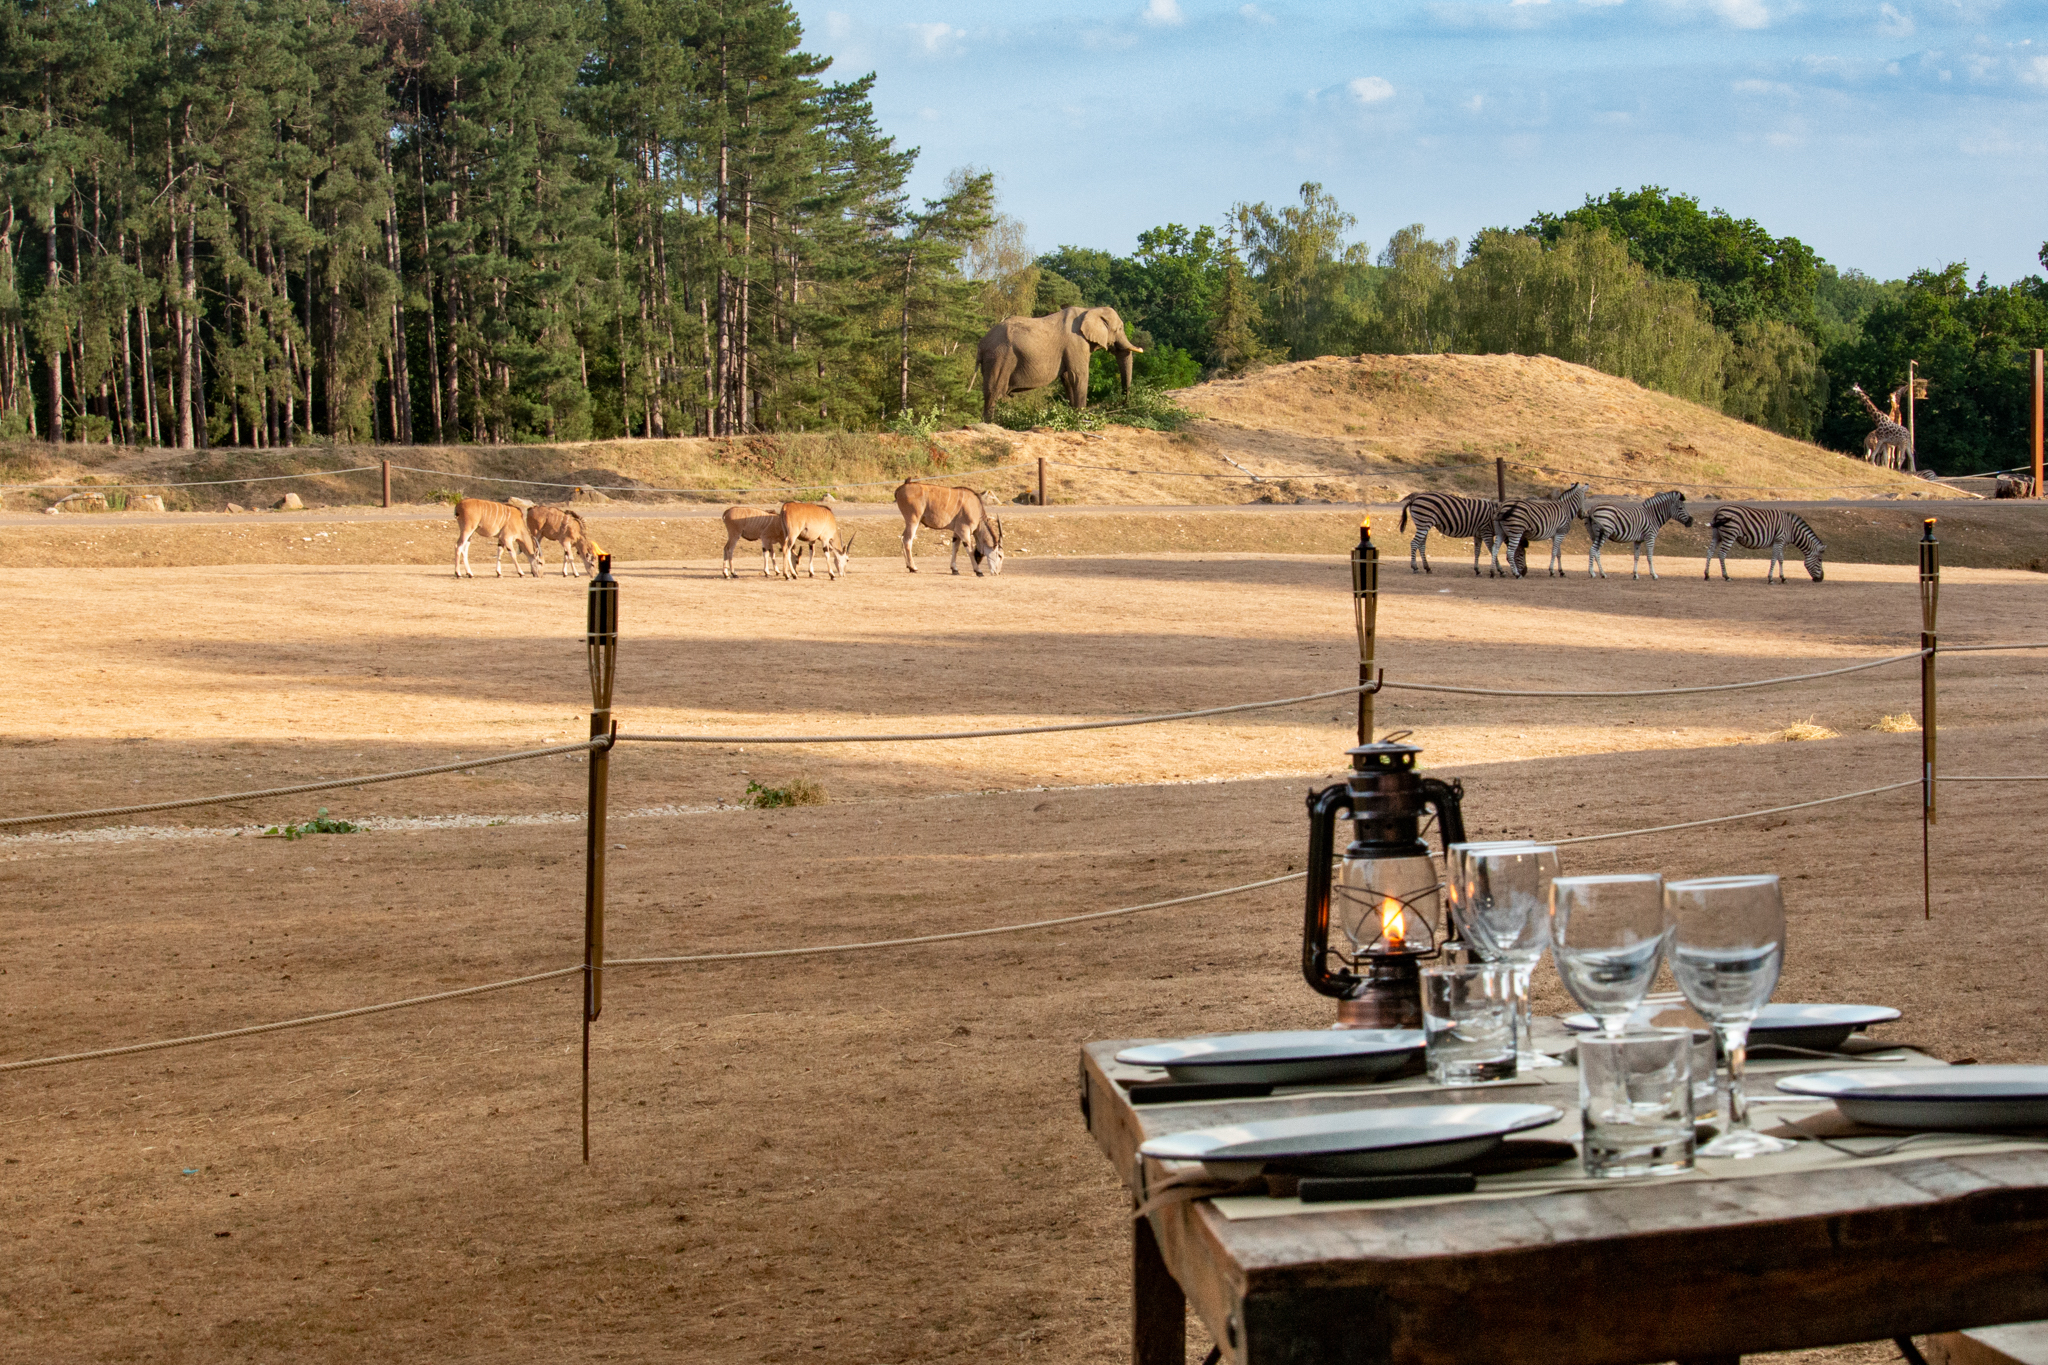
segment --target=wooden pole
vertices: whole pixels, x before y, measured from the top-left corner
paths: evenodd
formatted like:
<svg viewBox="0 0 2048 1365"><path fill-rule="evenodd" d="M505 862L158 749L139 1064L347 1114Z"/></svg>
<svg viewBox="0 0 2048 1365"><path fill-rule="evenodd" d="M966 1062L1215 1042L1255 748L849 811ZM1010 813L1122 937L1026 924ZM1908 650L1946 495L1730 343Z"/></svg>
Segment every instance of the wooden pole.
<svg viewBox="0 0 2048 1365"><path fill-rule="evenodd" d="M391 468L389 460L385 459L381 462L382 498L382 506L387 509L391 506Z"/></svg>
<svg viewBox="0 0 2048 1365"><path fill-rule="evenodd" d="M1039 506L1044 507L1047 501L1046 484L1046 462L1043 456L1037 458L1037 502Z"/></svg>
<svg viewBox="0 0 2048 1365"><path fill-rule="evenodd" d="M604 947L605 850L609 747L588 750L589 773L586 839L586 898L581 1109L583 1162L589 1163L590 1026L601 1014ZM588 591L586 640L590 664L593 707L590 717L590 739L616 735L611 709L618 631L618 585L611 572L611 556L601 554Z"/></svg>
<svg viewBox="0 0 2048 1365"><path fill-rule="evenodd" d="M1937 821L1937 755L1936 656L1938 632L1938 602L1940 571L1939 544L1935 537L1936 518L1927 518L1923 524L1923 537L1919 547L1920 565L1919 583L1922 610L1921 663L1923 776L1923 919L1931 919L1930 826Z"/></svg>
<svg viewBox="0 0 2048 1365"><path fill-rule="evenodd" d="M1504 457L1497 457L1496 464L1497 498L1501 503L1506 503L1505 488L1505 464Z"/></svg>
<svg viewBox="0 0 2048 1365"><path fill-rule="evenodd" d="M1909 440L1912 450L1909 456L1909 470L1917 473L1917 431L1915 418L1917 387L1917 360L1909 360L1908 404L1907 408Z"/></svg>
<svg viewBox="0 0 2048 1365"><path fill-rule="evenodd" d="M2032 354L2032 412L2031 435L2033 487L2033 496L2037 498L2044 496L2043 482L2044 466L2044 350L2036 347Z"/></svg>
<svg viewBox="0 0 2048 1365"><path fill-rule="evenodd" d="M1360 651L1358 681L1362 689L1368 689L1373 681L1376 647L1376 619L1378 584L1378 552L1370 538L1370 519L1368 515L1362 519L1359 542L1352 552L1355 621ZM1357 700L1357 743L1362 746L1371 742L1374 729L1374 693L1370 690L1360 690Z"/></svg>

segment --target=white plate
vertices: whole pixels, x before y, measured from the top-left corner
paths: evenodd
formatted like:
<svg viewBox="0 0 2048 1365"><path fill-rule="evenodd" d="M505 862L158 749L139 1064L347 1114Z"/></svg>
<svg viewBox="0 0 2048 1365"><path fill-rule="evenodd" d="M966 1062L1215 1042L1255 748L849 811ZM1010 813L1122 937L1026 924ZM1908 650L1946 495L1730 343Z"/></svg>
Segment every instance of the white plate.
<svg viewBox="0 0 2048 1365"><path fill-rule="evenodd" d="M1966 1066L1805 1073L1777 1080L1777 1088L1788 1093L1833 1099L1843 1115L1853 1121L1878 1126L1923 1129L1974 1129L2048 1126L2048 1065L1972 1065Z"/></svg>
<svg viewBox="0 0 2048 1365"><path fill-rule="evenodd" d="M1272 1166L1300 1174L1339 1175L1394 1173L1443 1167L1480 1158L1497 1148L1508 1134L1550 1124L1564 1116L1561 1110L1544 1104L1470 1104L1402 1107L1311 1115L1186 1131L1152 1139L1139 1148L1142 1155L1165 1160L1200 1161L1210 1173L1224 1179L1246 1179Z"/></svg>
<svg viewBox="0 0 2048 1365"><path fill-rule="evenodd" d="M1755 1045L1775 1044L1782 1046L1822 1050L1838 1048L1851 1034L1873 1024L1899 1019L1901 1011L1888 1007L1847 1004L1771 1004L1765 1004L1751 1027L1748 1040ZM1591 1015L1582 1013L1564 1017L1561 1022L1569 1031L1593 1032L1599 1025ZM1646 1026L1669 1006L1645 1006L1630 1017L1631 1024Z"/></svg>
<svg viewBox="0 0 2048 1365"><path fill-rule="evenodd" d="M1164 1068L1177 1081L1286 1083L1369 1078L1397 1071L1425 1048L1425 1035L1419 1030L1369 1029L1327 1030L1203 1035L1126 1049L1115 1056L1123 1064Z"/></svg>

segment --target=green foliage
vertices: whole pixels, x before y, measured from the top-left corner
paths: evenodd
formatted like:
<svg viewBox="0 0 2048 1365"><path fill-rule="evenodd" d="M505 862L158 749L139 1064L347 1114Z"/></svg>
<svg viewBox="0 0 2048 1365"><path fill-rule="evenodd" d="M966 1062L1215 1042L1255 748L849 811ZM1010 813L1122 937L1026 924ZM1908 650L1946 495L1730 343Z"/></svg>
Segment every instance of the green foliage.
<svg viewBox="0 0 2048 1365"><path fill-rule="evenodd" d="M1569 225L1603 229L1627 245L1631 258L1656 275L1692 283L1718 325L1729 332L1745 321L1774 317L1812 333L1819 260L1813 250L1794 237L1774 237L1752 220L1734 218L1721 209L1701 210L1697 198L1646 185L1631 193L1616 188L1603 198L1588 196L1583 206L1559 215L1540 213L1522 230L1554 246Z"/></svg>
<svg viewBox="0 0 2048 1365"><path fill-rule="evenodd" d="M1377 261L1385 272L1378 281L1378 321L1370 330L1370 349L1386 353L1426 354L1451 350L1457 325L1454 295L1450 285L1458 267L1458 239L1430 240L1423 224L1417 223L1396 231Z"/></svg>
<svg viewBox="0 0 2048 1365"><path fill-rule="evenodd" d="M1094 431L1115 425L1168 432L1182 430L1196 415L1177 403L1163 390L1147 384L1134 384L1129 396L1112 389L1100 403L1091 398L1088 408L1077 411L1059 397L1032 396L998 403L994 423L1012 430Z"/></svg>
<svg viewBox="0 0 2048 1365"><path fill-rule="evenodd" d="M327 808L322 807L314 818L299 824L288 824L270 827L264 831L265 837L279 837L289 840L296 840L312 834L346 834L359 832L361 827L353 823L329 818Z"/></svg>
<svg viewBox="0 0 2048 1365"><path fill-rule="evenodd" d="M1876 303L1864 317L1858 339L1829 348L1823 360L1835 387L1820 426L1821 440L1835 448L1858 453L1871 425L1869 415L1848 387L1857 382L1884 407L1884 394L1906 383L1910 360L1929 389L1914 411L1917 466L1953 475L2009 467L2024 460L2031 417L2030 349L2048 346L2048 284L2034 276L2008 286L1994 286L1981 277L1971 285L1963 263L1913 273L1889 300Z"/></svg>
<svg viewBox="0 0 2048 1365"><path fill-rule="evenodd" d="M770 809L827 804L828 799L822 785L807 779L797 778L784 787L770 787L750 779L743 804L759 809Z"/></svg>
<svg viewBox="0 0 2048 1365"><path fill-rule="evenodd" d="M1202 367L1195 357L1185 350L1169 344L1156 342L1134 359L1134 384L1145 384L1161 390L1191 387L1202 380ZM1098 353L1113 370L1114 360L1105 353ZM1091 389L1093 382L1093 365L1091 361Z"/></svg>
<svg viewBox="0 0 2048 1365"><path fill-rule="evenodd" d="M1301 203L1274 210L1264 203L1234 206L1232 213L1235 236L1258 280L1257 291L1265 323L1260 339L1295 360L1361 351L1374 316L1368 248L1343 238L1356 223L1316 181L1300 186Z"/></svg>
<svg viewBox="0 0 2048 1365"><path fill-rule="evenodd" d="M1618 375L1693 401L1719 405L1728 346L1689 283L1657 277L1630 259L1627 249L1604 229L1568 223L1549 247L1531 235L1493 230L1481 234L1455 280L1460 350L1546 354Z"/></svg>
<svg viewBox="0 0 2048 1365"><path fill-rule="evenodd" d="M1743 322L1736 329L1725 369L1722 409L1730 415L1798 439L1811 439L1818 429L1828 396L1828 378L1820 363L1820 350L1809 337L1790 325L1770 318Z"/></svg>
<svg viewBox="0 0 2048 1365"><path fill-rule="evenodd" d="M929 441L938 431L948 426L946 404L939 402L931 405L921 413L916 407L907 408L898 413L886 429L895 434L915 437Z"/></svg>

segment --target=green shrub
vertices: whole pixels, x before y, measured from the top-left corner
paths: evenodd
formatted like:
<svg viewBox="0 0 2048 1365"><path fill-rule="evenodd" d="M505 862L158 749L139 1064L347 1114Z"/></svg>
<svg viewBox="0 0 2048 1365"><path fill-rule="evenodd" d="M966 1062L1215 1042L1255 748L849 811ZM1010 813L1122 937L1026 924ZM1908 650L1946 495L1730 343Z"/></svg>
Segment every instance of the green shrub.
<svg viewBox="0 0 2048 1365"><path fill-rule="evenodd" d="M769 787L755 781L748 781L745 804L758 809L768 809L826 804L828 799L822 785L799 777L783 787Z"/></svg>
<svg viewBox="0 0 2048 1365"><path fill-rule="evenodd" d="M327 808L322 807L314 819L296 825L290 824L270 827L264 831L265 837L279 837L289 840L296 840L311 834L345 834L359 832L360 826L346 821L329 818Z"/></svg>

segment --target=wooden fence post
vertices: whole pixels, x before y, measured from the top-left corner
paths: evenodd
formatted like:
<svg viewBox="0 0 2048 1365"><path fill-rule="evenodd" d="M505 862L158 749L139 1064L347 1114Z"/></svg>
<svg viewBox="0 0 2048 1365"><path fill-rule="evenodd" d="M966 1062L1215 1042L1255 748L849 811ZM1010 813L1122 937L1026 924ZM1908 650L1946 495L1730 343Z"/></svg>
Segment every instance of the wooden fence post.
<svg viewBox="0 0 2048 1365"><path fill-rule="evenodd" d="M1046 462L1043 456L1037 458L1037 502L1039 506L1044 507L1047 501L1046 482ZM2037 452L2039 447L2038 434L2038 398L2037 401Z"/></svg>
<svg viewBox="0 0 2048 1365"><path fill-rule="evenodd" d="M2043 497L2044 447L2044 350L2036 347L2032 353L2032 411L2031 436L2033 495L2037 498Z"/></svg>
<svg viewBox="0 0 2048 1365"><path fill-rule="evenodd" d="M1505 488L1505 464L1504 457L1496 457L1497 498L1501 503L1506 503Z"/></svg>
<svg viewBox="0 0 2048 1365"><path fill-rule="evenodd" d="M382 503L383 508L388 509L391 505L391 468L389 460L385 459L381 463Z"/></svg>

